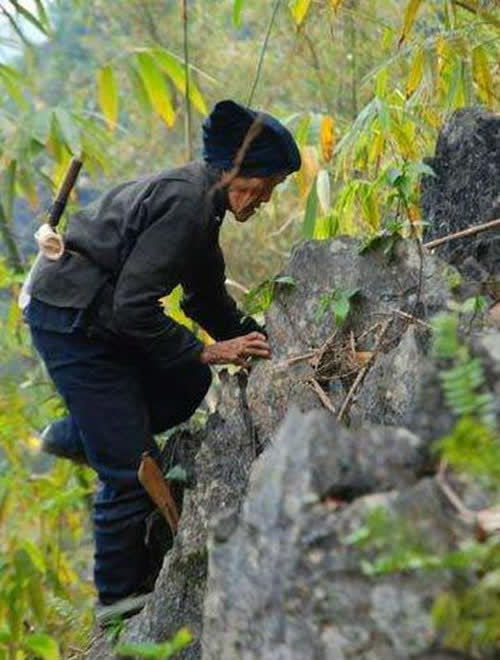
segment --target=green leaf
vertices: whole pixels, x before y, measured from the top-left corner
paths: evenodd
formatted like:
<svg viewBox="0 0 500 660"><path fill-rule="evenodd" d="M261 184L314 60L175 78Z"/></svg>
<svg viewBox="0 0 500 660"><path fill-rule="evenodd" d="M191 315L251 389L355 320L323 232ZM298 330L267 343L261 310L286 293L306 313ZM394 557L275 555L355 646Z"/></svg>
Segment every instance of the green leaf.
<svg viewBox="0 0 500 660"><path fill-rule="evenodd" d="M316 184L318 200L322 211L325 215L329 213L331 204L331 198L330 181L328 171L324 169L322 169L318 172Z"/></svg>
<svg viewBox="0 0 500 660"><path fill-rule="evenodd" d="M28 556L33 566L41 573L45 573L45 560L42 552L40 548L31 541L25 538L20 544L20 549L24 550Z"/></svg>
<svg viewBox="0 0 500 660"><path fill-rule="evenodd" d="M52 110L43 109L36 112L32 118L31 129L32 137L40 143L40 144L45 145L50 135L50 130L52 118Z"/></svg>
<svg viewBox="0 0 500 660"><path fill-rule="evenodd" d="M316 181L314 181L309 193L307 200L302 229L302 231L304 238L309 239L314 238L314 230L317 213L318 199Z"/></svg>
<svg viewBox="0 0 500 660"><path fill-rule="evenodd" d="M129 76L133 89L135 98L144 114L148 114L151 112L152 106L148 93L145 88L144 83L136 68L130 64L127 68L127 72Z"/></svg>
<svg viewBox="0 0 500 660"><path fill-rule="evenodd" d="M114 73L112 67L108 65L100 69L97 74L98 100L110 130L115 131L118 115L118 92Z"/></svg>
<svg viewBox="0 0 500 660"><path fill-rule="evenodd" d="M244 3L244 0L234 0L233 5L233 22L235 26L239 27L241 23L241 15Z"/></svg>
<svg viewBox="0 0 500 660"><path fill-rule="evenodd" d="M171 80L179 91L185 96L186 88L186 75L184 66L172 53L165 49L155 48L151 52L157 65ZM200 90L197 86L194 80L192 71L190 69L189 90L189 98L195 108L202 114L207 114L207 107L203 96Z"/></svg>
<svg viewBox="0 0 500 660"><path fill-rule="evenodd" d="M25 19L45 35L49 36L48 23L44 23L44 19L46 19L46 15L44 11L42 15L36 16L34 13L29 11L23 7L21 3L17 0L11 0L11 2L14 6L17 12L22 15L24 19ZM41 3L37 3L38 5Z"/></svg>
<svg viewBox="0 0 500 660"><path fill-rule="evenodd" d="M293 287L296 286L296 282L294 278L291 276L285 275L281 275L283 276L278 276L274 278L274 282L282 285L289 286Z"/></svg>
<svg viewBox="0 0 500 660"><path fill-rule="evenodd" d="M295 23L300 26L306 17L312 0L290 0L289 4L290 10L294 19Z"/></svg>
<svg viewBox="0 0 500 660"><path fill-rule="evenodd" d="M38 633L27 635L24 639L24 646L26 650L31 652L44 660L60 660L60 656L58 644L54 638L46 634Z"/></svg>
<svg viewBox="0 0 500 660"><path fill-rule="evenodd" d="M1 200L5 215L10 219L12 216L15 193L15 186L17 166L17 160L11 160L10 162L4 171L3 179L1 189Z"/></svg>
<svg viewBox="0 0 500 660"><path fill-rule="evenodd" d="M76 124L68 111L63 108L56 108L53 115L59 129L61 137L71 153L76 156L80 155L81 151L80 132Z"/></svg>
<svg viewBox="0 0 500 660"><path fill-rule="evenodd" d="M181 482L186 482L188 477L187 478L187 473L185 469L180 465L175 465L169 470L165 476L169 480Z"/></svg>
<svg viewBox="0 0 500 660"><path fill-rule="evenodd" d="M21 83L22 79L18 72L8 66L0 64L0 81L3 85L14 102L22 109L26 110L30 107L23 94Z"/></svg>
<svg viewBox="0 0 500 660"><path fill-rule="evenodd" d="M138 70L146 91L153 107L156 112L167 125L171 127L175 120L175 114L170 97L166 82L162 73L151 54L146 52L141 52L136 54L136 59L138 66Z"/></svg>
<svg viewBox="0 0 500 660"><path fill-rule="evenodd" d="M295 132L295 137L297 144L301 147L308 143L307 142L309 137L309 132L311 121L311 117L309 113L301 118L298 124L297 128Z"/></svg>

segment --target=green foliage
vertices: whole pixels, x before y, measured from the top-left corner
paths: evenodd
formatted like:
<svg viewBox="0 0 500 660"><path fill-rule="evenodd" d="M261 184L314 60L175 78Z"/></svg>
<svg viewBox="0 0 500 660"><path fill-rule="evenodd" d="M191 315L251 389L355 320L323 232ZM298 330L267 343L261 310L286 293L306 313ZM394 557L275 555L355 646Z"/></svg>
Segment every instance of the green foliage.
<svg viewBox="0 0 500 660"><path fill-rule="evenodd" d="M93 588L80 577L90 559L91 542L86 523L88 506L87 501L93 485L90 473L61 460L51 465L39 456L39 438L36 431L62 412L51 388L32 361L29 343L16 303L12 302L0 317L0 348L3 358L0 397L0 658L37 658L56 660L64 655L70 645L83 645L91 622L90 611ZM3 286L18 289L18 276L12 277L2 262L0 271Z"/></svg>
<svg viewBox="0 0 500 660"><path fill-rule="evenodd" d="M246 294L243 303L243 309L248 315L252 315L264 312L269 307L273 300L277 287L282 287L289 288L295 286L295 280L290 276L282 275L268 278Z"/></svg>
<svg viewBox="0 0 500 660"><path fill-rule="evenodd" d="M461 471L488 479L492 485L498 486L500 482L500 437L493 429L478 422L477 418L465 416L459 419L454 429L437 443L436 447L453 467Z"/></svg>
<svg viewBox="0 0 500 660"><path fill-rule="evenodd" d="M393 258L395 249L398 242L403 236L404 223L400 221L392 221L394 222L387 223L385 227L374 235L365 240L359 251L361 254L365 254L372 250L382 249L385 256L390 260Z"/></svg>
<svg viewBox="0 0 500 660"><path fill-rule="evenodd" d="M343 542L364 550L368 556L362 560L361 567L366 576L377 576L401 571L441 570L450 571L458 577L454 588L439 595L434 603L432 612L435 625L444 637L446 645L457 650L479 655L483 652L498 652L500 648L499 626L500 616L500 558L498 536L492 536L484 542L470 540L453 552L437 552L430 546L417 521L408 522L402 515L379 507L369 512L361 525ZM492 412L492 399L480 361L470 356L469 348L460 335L460 314L475 314L485 306L481 299L471 299L460 305L458 311L439 315L434 320L433 354L442 364L440 375L447 406L458 416L457 423L450 433L437 442L435 448L452 467L470 475L492 493L499 492L500 476L500 438Z"/></svg>
<svg viewBox="0 0 500 660"><path fill-rule="evenodd" d="M337 327L342 327L345 323L351 311L353 299L359 294L359 289L336 289L320 296L316 312L316 321L320 322L328 312L330 312Z"/></svg>
<svg viewBox="0 0 500 660"><path fill-rule="evenodd" d="M458 330L459 326L459 314L448 313L438 315L433 321L434 334L433 339L433 352L436 357L447 362L447 368L440 369L440 378L446 402L449 408L458 416L474 416L488 426L492 424L493 395L485 390L486 382L483 368L479 359L471 357L467 345L460 341ZM474 313L483 308L484 304L481 300L474 299L463 304L461 310L466 313L470 311Z"/></svg>
<svg viewBox="0 0 500 660"><path fill-rule="evenodd" d="M176 634L172 640L159 644L150 642L138 643L125 643L117 645L115 649L116 653L120 655L132 656L142 658L153 658L159 660L167 660L191 644L193 640L191 632L186 628L182 628Z"/></svg>

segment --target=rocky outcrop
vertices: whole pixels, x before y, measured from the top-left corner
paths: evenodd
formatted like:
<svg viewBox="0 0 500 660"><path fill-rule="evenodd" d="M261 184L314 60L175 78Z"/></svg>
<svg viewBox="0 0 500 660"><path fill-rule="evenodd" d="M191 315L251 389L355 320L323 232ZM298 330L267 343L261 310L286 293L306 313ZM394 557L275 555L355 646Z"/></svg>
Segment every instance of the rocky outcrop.
<svg viewBox="0 0 500 660"><path fill-rule="evenodd" d="M380 509L410 521L415 533L424 536L428 551L441 552L455 548L458 531L451 508L432 479L417 480L419 439L400 429L372 429L367 433L350 433L338 427L326 412L316 411L304 414L291 410L270 448L260 458L252 471L249 491L237 525L232 533L212 536L204 630L204 659L217 660L276 658L283 660L342 660L346 658L393 660L405 658L432 658L439 647L429 613L429 602L450 583L451 576L443 572L397 572L375 579L360 568L375 558L375 550L361 550L350 540L362 526L369 510ZM330 493L347 499L329 499ZM363 491L378 494L360 496Z"/></svg>
<svg viewBox="0 0 500 660"><path fill-rule="evenodd" d="M426 160L437 176L424 178L422 188L422 204L423 218L429 224L425 240L430 240L500 217L500 117L479 108L465 108L455 113L444 126L440 133L434 157ZM458 267L466 278L488 286L488 281L493 275L497 281L500 276L500 232L496 230L465 239L456 240L436 248L436 253Z"/></svg>
<svg viewBox="0 0 500 660"><path fill-rule="evenodd" d="M423 257L412 241L400 241L391 260L379 248L360 253L361 243L349 237L329 241L305 243L296 250L286 270L295 286L279 287L265 318L274 360L255 364L248 376L221 374L220 403L204 429L175 435L175 454L189 475L179 533L167 555L155 591L144 611L125 624L120 641L164 641L185 625L191 629L196 641L177 657L192 660L449 660L466 656L451 651L435 629L430 611L435 597L454 583L453 571L397 568L387 572L375 570L381 553L394 551L402 539L395 532L393 549L361 542L374 514L399 521L423 552L442 553L456 549L470 534L438 484L432 442L450 431L456 419L444 402L437 363L430 355L430 319L449 305L454 276L446 262L427 251ZM424 193L424 206L439 235L457 229L452 201L466 199L467 210L479 195L480 187L457 194L445 165L458 157L453 149L471 148L468 130L479 122L478 149L490 154L491 140L480 132L494 120L479 112L452 120L440 139L434 164L438 177ZM472 354L482 359L488 390L497 395L494 409L500 426L500 332L491 321L469 317L464 327ZM339 326L331 313L319 314L325 298L356 291L346 323ZM456 484L468 507L488 507L488 495L461 482ZM488 168L471 156L474 176L481 175L491 202L498 191ZM117 657L104 637L95 643L86 658L102 660ZM473 571L463 571L460 579L474 583ZM482 260L479 267L488 270L490 262ZM488 219L482 205L480 221ZM480 658L495 658L485 650ZM342 408L342 424L335 419ZM443 225L445 214L453 223Z"/></svg>
<svg viewBox="0 0 500 660"><path fill-rule="evenodd" d="M381 250L373 250L361 256L359 252L361 244L354 238L340 238L330 242L308 242L296 251L286 272L296 283L294 287L280 290L266 316L266 324L274 357L271 363L265 362L257 364L248 385L249 406L261 443L267 444L291 404L304 411L322 405L307 383L313 377L321 380L332 399L332 405L339 407L352 381L351 374L356 367L348 358L352 330L356 351L368 352L373 349L377 333L387 319L394 318L382 348L378 372L386 355L394 379L403 390L399 394L400 401L394 403L393 415L383 413L388 406L379 407L378 420L372 415L373 421L398 424L404 408L412 404L407 391L415 388L428 334L425 325L417 325L404 340L404 363L394 372L394 358L390 349L398 345L409 320L399 313L416 313L427 319L443 308L449 295L447 264L428 256L424 259L422 280L420 285L420 257L417 249L408 241L401 241L392 260L387 259ZM352 302L352 311L347 328L336 328L331 312L318 322L321 298L330 292L358 291ZM332 338L320 369L315 369L305 360L295 362L298 357L323 346ZM388 398L395 388L380 384ZM408 342L413 342L412 353L406 350Z"/></svg>

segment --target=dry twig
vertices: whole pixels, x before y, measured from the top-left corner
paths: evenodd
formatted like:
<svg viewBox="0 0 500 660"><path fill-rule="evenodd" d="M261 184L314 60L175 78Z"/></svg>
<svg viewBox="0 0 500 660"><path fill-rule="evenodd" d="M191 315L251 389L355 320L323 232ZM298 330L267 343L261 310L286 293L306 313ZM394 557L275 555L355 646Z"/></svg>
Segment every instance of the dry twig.
<svg viewBox="0 0 500 660"><path fill-rule="evenodd" d="M383 324L378 336L371 355L364 366L360 369L348 393L345 398L336 419L341 421L351 403L354 396L364 379L364 378L371 367L382 346L382 342L389 328L393 321L393 317Z"/></svg>
<svg viewBox="0 0 500 660"><path fill-rule="evenodd" d="M500 218L488 222L476 225L452 234L428 242L423 244L424 247L431 249L450 241L461 238L473 235L496 227L500 227Z"/></svg>
<svg viewBox="0 0 500 660"><path fill-rule="evenodd" d="M330 400L316 379L312 378L307 381L312 387L318 396L323 405L333 414L336 412L334 407Z"/></svg>

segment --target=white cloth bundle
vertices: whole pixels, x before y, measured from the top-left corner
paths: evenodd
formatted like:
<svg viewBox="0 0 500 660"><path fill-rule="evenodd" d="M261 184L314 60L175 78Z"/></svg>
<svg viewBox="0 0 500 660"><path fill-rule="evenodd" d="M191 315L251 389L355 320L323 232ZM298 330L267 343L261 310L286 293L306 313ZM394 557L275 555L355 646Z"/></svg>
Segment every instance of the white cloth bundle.
<svg viewBox="0 0 500 660"><path fill-rule="evenodd" d="M65 247L62 237L47 223L45 223L39 227L34 236L38 245L40 253L50 260L54 261L60 259L64 252Z"/></svg>

